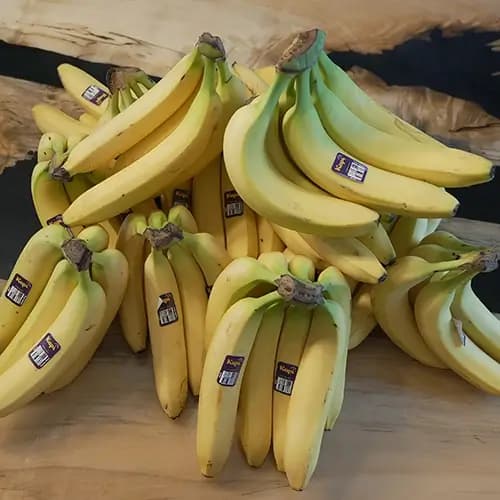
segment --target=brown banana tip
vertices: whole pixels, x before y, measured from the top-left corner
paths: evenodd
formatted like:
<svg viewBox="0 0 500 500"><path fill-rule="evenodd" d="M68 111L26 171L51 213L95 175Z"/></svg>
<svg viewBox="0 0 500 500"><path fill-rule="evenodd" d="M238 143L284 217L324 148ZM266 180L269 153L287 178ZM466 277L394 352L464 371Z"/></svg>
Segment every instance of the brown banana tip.
<svg viewBox="0 0 500 500"><path fill-rule="evenodd" d="M55 168L49 167L49 173L51 177L55 180L65 183L72 181L72 177L68 172L63 166L59 166Z"/></svg>
<svg viewBox="0 0 500 500"><path fill-rule="evenodd" d="M491 168L490 173L490 180L494 179L495 178L496 170L497 166L495 165L494 164Z"/></svg>
<svg viewBox="0 0 500 500"><path fill-rule="evenodd" d="M452 211L451 215L454 216L457 214L460 207L460 202L459 203L458 201L456 205Z"/></svg>

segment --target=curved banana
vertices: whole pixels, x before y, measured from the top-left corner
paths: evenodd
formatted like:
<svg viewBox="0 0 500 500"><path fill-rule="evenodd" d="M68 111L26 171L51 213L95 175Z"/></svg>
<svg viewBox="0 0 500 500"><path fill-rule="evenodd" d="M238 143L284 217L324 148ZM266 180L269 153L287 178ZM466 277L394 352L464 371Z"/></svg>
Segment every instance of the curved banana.
<svg viewBox="0 0 500 500"><path fill-rule="evenodd" d="M12 270L0 297L0 353L4 350L28 316L45 288L50 277L56 265L63 257L61 246L63 242L69 238L67 230L59 224L55 224L43 228L33 235L24 247Z"/></svg>
<svg viewBox="0 0 500 500"><path fill-rule="evenodd" d="M99 225L85 227L78 236L78 239L83 240L88 249L93 252L101 252L108 248L109 242L109 235L103 227Z"/></svg>
<svg viewBox="0 0 500 500"><path fill-rule="evenodd" d="M214 62L205 59L205 68L202 83L197 95L184 119L168 138L150 152L126 168L101 182L79 197L64 213L63 218L66 224L98 222L107 219L125 211L144 200L152 197L160 190L174 180L196 157L200 149L204 149L210 140L211 134L220 113L220 101L215 92L214 83ZM138 102L153 94L159 88L159 83ZM117 120L135 107L132 106L116 117ZM85 139L70 153L69 162L73 153L84 144ZM183 85L188 86L185 77ZM155 110L161 109L161 106L156 106ZM66 163L63 168L68 172ZM100 128L101 133L105 125Z"/></svg>
<svg viewBox="0 0 500 500"><path fill-rule="evenodd" d="M282 298L276 291L259 298L247 297L236 302L224 315L218 325L207 353L201 384L198 408L197 443L197 457L202 474L208 477L214 477L221 471L227 460L231 447L235 426L241 386L250 353L265 310Z"/></svg>
<svg viewBox="0 0 500 500"><path fill-rule="evenodd" d="M168 258L174 272L180 295L184 328L184 333L186 348L189 386L193 395L198 397L203 367L205 320L208 301L204 277L196 261L189 251L177 244L172 244L167 251Z"/></svg>
<svg viewBox="0 0 500 500"><path fill-rule="evenodd" d="M287 246L289 250L296 254L305 256L311 260L316 268L318 267L321 257L305 240L302 235L293 230L291 230L273 223L271 223L274 230L279 237Z"/></svg>
<svg viewBox="0 0 500 500"><path fill-rule="evenodd" d="M100 285L91 280L88 270L79 273L78 283L54 321L49 327L23 355L16 359L8 369L3 373L0 388L0 416L4 416L26 405L49 388L62 372L72 365L79 356L81 347L84 343L87 336L92 334L102 320L105 313L106 303L106 297Z"/></svg>
<svg viewBox="0 0 500 500"><path fill-rule="evenodd" d="M144 277L145 243L143 233L147 225L146 216L132 213L127 216L123 222L119 233L116 248L122 252L128 262L129 276L127 285L119 312L121 330L128 345L135 354L146 350L148 329L144 291Z"/></svg>
<svg viewBox="0 0 500 500"><path fill-rule="evenodd" d="M460 253L456 251L449 249L437 244L426 243L422 243L411 250L410 255L419 257L433 263L437 262L453 260L460 258Z"/></svg>
<svg viewBox="0 0 500 500"><path fill-rule="evenodd" d="M254 467L260 467L264 462L270 450L272 437L273 399L273 389L275 357L285 311L284 303L276 303L269 307L264 314L248 359L242 383L238 409L240 442L248 464Z"/></svg>
<svg viewBox="0 0 500 500"><path fill-rule="evenodd" d="M391 231L390 236L397 257L401 257L407 255L418 245L419 245L427 233L428 219L405 216L400 216Z"/></svg>
<svg viewBox="0 0 500 500"><path fill-rule="evenodd" d="M261 94L265 92L268 87L268 83L257 74L257 72L237 62L233 62L232 67L233 71L244 84L250 92L251 94L256 96ZM274 74L273 77L274 80Z"/></svg>
<svg viewBox="0 0 500 500"><path fill-rule="evenodd" d="M37 162L40 163L46 161L50 161L55 154L63 155L68 145L67 142L67 138L63 135L56 132L51 132L49 133L43 133L38 144L37 153Z"/></svg>
<svg viewBox="0 0 500 500"><path fill-rule="evenodd" d="M283 252L285 247L283 243L279 237L274 230L270 222L266 219L260 215L256 215L257 229L258 240L259 248L259 254L267 252L275 252L273 251Z"/></svg>
<svg viewBox="0 0 500 500"><path fill-rule="evenodd" d="M248 207L235 189L228 175L223 161L222 160L221 171L221 195L223 206L223 217L226 246L228 253L232 259L246 256L253 257L257 257L259 250L256 219L255 213Z"/></svg>
<svg viewBox="0 0 500 500"><path fill-rule="evenodd" d="M268 269L265 265L250 257L243 257L233 261L222 271L213 285L210 294L205 321L205 349L208 350L210 344L215 331L222 317L229 308L239 300L245 297L252 291L258 288L263 288L266 293L276 288L275 281L280 275Z"/></svg>
<svg viewBox="0 0 500 500"><path fill-rule="evenodd" d="M225 243L223 212L223 206L221 192L221 164L220 157L216 157L213 161L208 164L200 173L193 178L192 191L192 213L198 225L199 231L212 234L220 245L224 247Z"/></svg>
<svg viewBox="0 0 500 500"><path fill-rule="evenodd" d="M105 85L83 70L71 64L66 63L58 65L57 69L59 77L64 88L73 99L88 113L92 116L98 118L103 114L107 106L110 91Z"/></svg>
<svg viewBox="0 0 500 500"><path fill-rule="evenodd" d="M475 251L478 250L478 247L467 243L448 231L440 230L441 231L436 231L426 236L421 240L420 244L436 244L454 251L461 252Z"/></svg>
<svg viewBox="0 0 500 500"><path fill-rule="evenodd" d="M183 231L191 233L198 233L198 226L196 221L192 214L185 206L181 205L174 205L168 212L168 222L172 223L176 225Z"/></svg>
<svg viewBox="0 0 500 500"><path fill-rule="evenodd" d="M448 217L454 215L458 208L458 201L444 190L429 183L382 170L372 165L363 163L345 151L333 141L324 129L310 93L310 70L306 70L297 77L297 99L295 105L287 111L283 119L283 133L287 147L292 157L304 173L325 190L340 198L365 205L379 211L421 217Z"/></svg>
<svg viewBox="0 0 500 500"><path fill-rule="evenodd" d="M351 330L349 342L349 349L353 349L360 345L370 334L374 330L377 325L377 321L374 315L371 300L373 285L366 284L362 284L353 296L352 298L351 321Z"/></svg>
<svg viewBox="0 0 500 500"><path fill-rule="evenodd" d="M301 490L306 487L317 465L326 420L331 410L329 403L330 399L341 400L336 410L335 420L340 412L343 398L344 386L345 375L349 337L349 333L341 307L333 301L326 300L324 305L319 305L314 311L308 336L301 359L288 409L284 453L284 468L290 485L293 489ZM332 392L340 392L342 397L330 396Z"/></svg>
<svg viewBox="0 0 500 500"><path fill-rule="evenodd" d="M263 264L265 266L272 272L280 276L288 273L289 269L288 262L282 252L273 251L261 253L257 259L259 263Z"/></svg>
<svg viewBox="0 0 500 500"><path fill-rule="evenodd" d="M88 172L104 166L111 160L130 148L158 127L174 113L191 94L198 84L203 71L203 64L198 50L194 49L180 60L155 86L135 103L112 119L104 123L93 133L86 138L73 150L64 166L65 171L71 176L77 173Z"/></svg>
<svg viewBox="0 0 500 500"><path fill-rule="evenodd" d="M33 118L38 129L43 133L49 133L53 132L67 136L88 136L92 131L92 127L77 120L68 115L56 107L52 105L44 103L33 105L32 112Z"/></svg>
<svg viewBox="0 0 500 500"><path fill-rule="evenodd" d="M496 395L500 394L500 364L480 348L464 333L459 323L455 322L452 314L451 307L456 293L456 289L470 279L471 273L465 272L452 277L428 283L418 294L415 305L415 315L419 330L427 343L448 367L470 383L482 390Z"/></svg>
<svg viewBox="0 0 500 500"><path fill-rule="evenodd" d="M375 317L379 325L394 343L411 357L428 366L439 368L445 367L441 361L431 350L422 337L416 323L414 313L409 301L408 293L410 289L426 280L437 272L455 269L472 260L468 256L451 262L430 263L418 257L407 256L401 258L392 266L388 270L388 276L386 280L373 288L372 295L372 306Z"/></svg>
<svg viewBox="0 0 500 500"><path fill-rule="evenodd" d="M128 264L122 253L115 249L107 249L101 252L94 253L92 257L92 277L104 290L106 298L106 308L104 316L96 328L89 332L80 348L79 354L72 364L58 376L55 382L44 392L49 393L60 389L72 383L80 374L91 360L102 341L117 314L125 292L128 278Z"/></svg>
<svg viewBox="0 0 500 500"><path fill-rule="evenodd" d="M98 119L93 116L89 113L83 112L78 118L79 121L84 124L90 127L95 128L98 124Z"/></svg>
<svg viewBox="0 0 500 500"><path fill-rule="evenodd" d="M360 236L357 239L370 250L381 263L386 266L392 264L396 258L396 253L388 233L382 224L378 224L378 225L374 232L366 235Z"/></svg>
<svg viewBox="0 0 500 500"><path fill-rule="evenodd" d="M340 236L362 234L374 229L378 215L369 209L320 193L312 193L288 180L274 163L267 151L266 138L277 108L279 97L290 83L291 75L280 71L273 85L264 94L238 110L229 121L224 138L224 157L229 176L236 190L247 204L257 213L265 217L272 222L292 229L313 233ZM332 212L336 214L335 218L331 217Z"/></svg>
<svg viewBox="0 0 500 500"><path fill-rule="evenodd" d="M323 80L319 66L314 66L312 70L312 93L315 100L315 106L324 127L330 137L349 153L363 161L387 171L428 182L437 186L448 187L460 187L467 186L490 181L494 174L494 170L491 161L474 154L449 147L436 148L433 144L428 145L402 138L396 135L384 132L364 121L351 111L334 92L329 89Z"/></svg>
<svg viewBox="0 0 500 500"><path fill-rule="evenodd" d="M301 255L293 255L288 264L289 269L291 273L297 277L301 276L309 281L313 281L315 276L315 269L314 262L309 258L305 256Z"/></svg>

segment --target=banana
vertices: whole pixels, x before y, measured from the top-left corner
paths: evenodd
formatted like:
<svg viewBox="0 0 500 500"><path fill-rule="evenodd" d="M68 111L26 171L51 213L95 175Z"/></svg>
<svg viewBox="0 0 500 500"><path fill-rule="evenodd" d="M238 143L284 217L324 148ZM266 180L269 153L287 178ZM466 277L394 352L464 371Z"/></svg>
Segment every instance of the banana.
<svg viewBox="0 0 500 500"><path fill-rule="evenodd" d="M305 240L302 235L294 231L273 223L271 223L274 230L279 237L293 253L305 256L311 260L316 268L318 267L321 257Z"/></svg>
<svg viewBox="0 0 500 500"><path fill-rule="evenodd" d="M31 112L36 125L40 132L45 133L57 133L66 136L74 135L85 136L89 135L92 131L92 127L77 120L68 115L56 107L52 105L44 103L34 105Z"/></svg>
<svg viewBox="0 0 500 500"><path fill-rule="evenodd" d="M242 383L238 409L239 421L239 434L240 442L248 464L254 467L260 467L264 462L270 450L272 437L272 409L274 369L275 357L285 311L283 303L276 303L266 310L256 336L247 364Z"/></svg>
<svg viewBox="0 0 500 500"><path fill-rule="evenodd" d="M157 192L173 181L175 176L189 167L201 150L206 147L211 136L212 131L220 113L220 102L214 89L214 63L205 58L205 67L202 84L197 95L184 119L168 138L150 152L126 168L106 179L79 197L66 211L62 218L68 224L98 222L107 219L125 211L143 200L153 197ZM154 88L139 100L137 104L161 87L158 83ZM135 109L133 105L114 119L116 120L125 115L129 110ZM71 152L67 162L79 147L84 145L85 139ZM189 77L187 75L180 87L188 86ZM155 112L163 107L156 105ZM104 129L105 124L100 129L101 136ZM123 137L128 134L122 134L118 137ZM177 70L171 72L177 74ZM67 168L68 162L63 168Z"/></svg>
<svg viewBox="0 0 500 500"><path fill-rule="evenodd" d="M387 233L390 234L395 224L399 218L397 215L388 213L381 213L380 218L380 222L383 226Z"/></svg>
<svg viewBox="0 0 500 500"><path fill-rule="evenodd" d="M268 87L268 83L263 79L253 70L237 62L233 62L232 67L233 71L244 84L250 92L251 94L256 96L261 94L265 92ZM274 74L273 77L274 80Z"/></svg>
<svg viewBox="0 0 500 500"><path fill-rule="evenodd" d="M239 300L249 295L256 289L265 289L265 293L275 289L275 280L279 278L279 274L268 269L265 265L250 257L242 257L231 262L219 275L212 287L207 307L207 311L205 321L205 349L208 350L210 344L215 331L222 317L229 308Z"/></svg>
<svg viewBox="0 0 500 500"><path fill-rule="evenodd" d="M343 149L361 160L386 171L421 180L441 187L462 187L490 181L494 174L493 166L490 161L474 154L449 147L438 148L402 138L396 135L384 132L364 121L349 109L336 94L329 89L322 78L319 66L313 66L312 71L312 93L315 100L315 106L326 132Z"/></svg>
<svg viewBox="0 0 500 500"><path fill-rule="evenodd" d="M24 322L10 342L0 355L0 377L18 359L26 353L37 341L41 337L46 333L61 311L64 307L68 299L78 282L78 272L73 264L65 259L61 259L56 265L49 279L38 300Z"/></svg>
<svg viewBox="0 0 500 500"><path fill-rule="evenodd" d="M188 379L186 349L184 334L184 321L180 295L175 275L167 258L160 250L152 249L144 264L144 283L147 313L157 396L163 409L170 418L175 418L180 415L186 403L188 390Z"/></svg>
<svg viewBox="0 0 500 500"><path fill-rule="evenodd" d="M222 161L221 172L221 195L223 206L225 238L227 251L232 259L245 256L253 257L257 257L259 252L256 219L255 213L247 206L234 188L230 180L223 162Z"/></svg>
<svg viewBox="0 0 500 500"><path fill-rule="evenodd" d="M80 374L91 360L117 314L126 289L128 277L128 263L122 253L115 249L107 249L101 252L94 253L92 257L92 277L104 290L106 298L106 308L104 316L96 328L92 329L85 337L84 342L81 346L78 355L72 364L58 376L54 384L43 392L50 393L60 389L72 383Z"/></svg>
<svg viewBox="0 0 500 500"><path fill-rule="evenodd" d="M196 261L189 251L177 244L172 244L167 251L168 258L174 272L179 290L180 298L179 307L182 307L182 314L184 322L184 332L186 348L189 386L193 395L198 397L203 367L204 351L204 340L205 318L208 300L206 290L204 277Z"/></svg>
<svg viewBox="0 0 500 500"><path fill-rule="evenodd" d="M274 80L276 72L276 70L274 66L264 66L266 67L261 67L254 70L256 75L269 85L271 85Z"/></svg>
<svg viewBox="0 0 500 500"><path fill-rule="evenodd" d="M404 216L400 216L391 231L390 236L397 257L401 257L409 254L423 239L427 235L428 219Z"/></svg>
<svg viewBox="0 0 500 500"><path fill-rule="evenodd" d="M463 331L459 322L455 321L452 315L451 307L458 287L468 281L475 271L470 272L466 271L450 278L430 282L419 292L415 305L415 315L419 330L427 343L449 368L473 385L485 391L496 395L500 394L500 369L498 361L482 350Z"/></svg>
<svg viewBox="0 0 500 500"><path fill-rule="evenodd" d="M192 233L184 232L183 237L182 244L186 246L193 255L203 273L209 293L217 278L231 261L226 249L218 243L214 236L208 233Z"/></svg>
<svg viewBox="0 0 500 500"><path fill-rule="evenodd" d="M471 338L474 343L496 361L500 363L500 321L487 307L473 291L471 280L467 280L457 288L451 307L451 312L454 318L460 321L467 336Z"/></svg>
<svg viewBox="0 0 500 500"><path fill-rule="evenodd" d="M378 214L368 209L352 203L336 199L326 194L310 192L287 179L280 171L279 167L268 153L267 138L273 125L280 96L290 83L291 77L284 66L272 86L263 94L238 110L229 121L224 137L224 158L230 179L236 190L247 204L257 213L265 217L271 222L299 231L337 236L358 235L369 232L375 228ZM280 131L274 135L274 149L279 156L281 145L276 143ZM332 212L336 214L335 218L331 217Z"/></svg>
<svg viewBox="0 0 500 500"><path fill-rule="evenodd" d="M304 348L289 405L287 414L284 451L284 468L290 485L293 489L301 490L306 487L317 465L326 419L330 411L329 402L331 392L344 392L344 384L334 383L345 378L349 333L341 307L334 302L326 300L324 305L320 305L314 310L308 337ZM337 409L335 419L340 412L341 402Z"/></svg>
<svg viewBox="0 0 500 500"><path fill-rule="evenodd" d="M105 313L106 303L106 297L101 286L91 280L89 271L85 270L79 273L78 283L65 304L51 325L23 355L16 359L3 374L0 386L0 416L5 416L27 404L45 391L79 356L81 347L84 343L87 336L92 334L102 320Z"/></svg>
<svg viewBox="0 0 500 500"><path fill-rule="evenodd" d="M143 233L147 225L145 215L130 213L123 222L118 237L116 248L122 252L128 262L129 274L127 285L119 312L119 316L122 333L128 345L134 353L142 352L146 349L148 328L144 292L144 277L145 243Z"/></svg>
<svg viewBox="0 0 500 500"><path fill-rule="evenodd" d="M409 140L442 148L443 145L428 135L398 117L377 103L355 84L353 80L338 66L331 60L325 52L322 52L319 57L319 63L327 85L342 102L346 106L362 120L366 123L386 133Z"/></svg>
<svg viewBox="0 0 500 500"><path fill-rule="evenodd" d="M310 93L310 70L306 70L297 77L297 99L294 106L287 111L283 119L283 133L287 147L293 159L305 174L313 181L334 196L364 205L376 210L419 217L448 217L454 215L458 208L458 201L444 190L429 183L386 171L360 161L355 157L345 151L333 141L324 129Z"/></svg>
<svg viewBox="0 0 500 500"><path fill-rule="evenodd" d="M384 280L386 276L386 271L372 252L360 241L354 238L342 238L322 237L314 235L300 234L304 240L321 258L329 264L338 267L340 271L353 278L359 281L374 284L378 283Z"/></svg>
<svg viewBox="0 0 500 500"><path fill-rule="evenodd" d="M85 244L88 249L92 252L101 252L108 248L109 242L109 235L103 227L99 225L95 225L83 229L78 236L78 239L82 240Z"/></svg>
<svg viewBox="0 0 500 500"><path fill-rule="evenodd" d="M384 266L392 264L396 258L396 253L391 240L386 230L382 224L379 224L373 233L357 237L357 239L371 251Z"/></svg>
<svg viewBox="0 0 500 500"><path fill-rule="evenodd" d="M274 230L270 222L266 219L260 215L256 215L257 230L259 249L259 254L267 252L272 252L276 251L281 252L283 251L285 247L283 243L279 237Z"/></svg>
<svg viewBox="0 0 500 500"><path fill-rule="evenodd" d="M225 246L224 224L221 192L220 188L221 184L221 166L220 157L217 157L204 168L198 175L194 177L192 187L192 212L200 231L212 234L221 246Z"/></svg>
<svg viewBox="0 0 500 500"><path fill-rule="evenodd" d="M349 341L349 349L353 349L360 345L377 326L377 321L374 315L371 300L371 296L373 285L366 284L362 284L352 298L351 323L351 331Z"/></svg>
<svg viewBox="0 0 500 500"><path fill-rule="evenodd" d="M286 430L290 397L293 393L294 385L299 368L303 351L309 332L312 315L311 309L301 305L289 305L285 314L276 355L273 400L273 434L272 438L274 459L278 470L282 472L285 470L284 458L286 438Z"/></svg>
<svg viewBox="0 0 500 500"><path fill-rule="evenodd" d="M297 277L301 276L305 278L310 281L313 281L315 276L315 267L313 261L307 257L300 255L294 255L290 260L288 266L291 273Z"/></svg>
<svg viewBox="0 0 500 500"><path fill-rule="evenodd" d="M93 116L89 113L83 112L78 118L79 121L84 124L90 127L95 128L98 124L98 120Z"/></svg>
<svg viewBox="0 0 500 500"><path fill-rule="evenodd" d="M421 244L436 244L446 248L460 252L476 251L479 248L463 241L451 233L447 231L439 230L441 231L436 231L428 235L420 241Z"/></svg>
<svg viewBox="0 0 500 500"><path fill-rule="evenodd" d="M27 243L18 258L13 268L0 297L0 353L4 350L26 319L41 295L56 265L63 257L61 246L68 237L67 230L59 224L55 224L43 228L33 235Z"/></svg>
<svg viewBox="0 0 500 500"><path fill-rule="evenodd" d="M288 262L282 252L274 251L270 252L265 252L260 254L257 261L267 267L270 271L280 276L280 275L287 274L289 270Z"/></svg>
<svg viewBox="0 0 500 500"><path fill-rule="evenodd" d="M61 134L54 132L48 133L43 133L40 139L37 150L37 162L40 163L46 161L50 161L55 154L62 154L65 152L67 145L67 140L65 136Z"/></svg>
<svg viewBox="0 0 500 500"><path fill-rule="evenodd" d="M176 225L184 231L191 233L198 233L198 226L196 221L192 214L185 206L181 205L174 205L168 212L168 222L172 223Z"/></svg>
<svg viewBox="0 0 500 500"><path fill-rule="evenodd" d="M46 161L37 164L33 170L31 177L31 190L32 198L36 213L40 223L43 226L53 223L57 217L62 215L69 205L69 201L63 183L52 178L49 172L50 162Z"/></svg>
<svg viewBox="0 0 500 500"><path fill-rule="evenodd" d="M450 262L429 263L419 257L407 256L401 258L392 266L388 270L388 276L386 280L373 288L372 293L372 305L374 315L379 325L394 343L411 357L424 364L432 367L441 368L445 367L441 361L431 350L421 336L415 320L414 312L409 302L408 292L412 288L423 282L437 272L459 268L466 263L471 261L471 257L466 257Z"/></svg>
<svg viewBox="0 0 500 500"><path fill-rule="evenodd" d="M288 262L290 263L290 262L296 255L294 252L287 247L286 247L283 252L284 255ZM314 263L313 264L314 266Z"/></svg>
<svg viewBox="0 0 500 500"><path fill-rule="evenodd" d="M57 69L59 77L64 88L73 99L88 113L92 116L98 118L104 113L107 105L110 92L108 88L88 73L77 67L67 63L58 65Z"/></svg>
<svg viewBox="0 0 500 500"><path fill-rule="evenodd" d="M169 212L167 211L175 206L180 205L184 206L187 210L192 210L192 178L180 184L173 186L171 186L162 192L162 207L164 211Z"/></svg>
<svg viewBox="0 0 500 500"><path fill-rule="evenodd" d="M198 84L203 71L203 65L198 50L194 49L180 60L156 85L135 103L112 119L102 124L97 131L86 138L73 150L64 166L65 171L71 176L77 173L88 172L102 167L113 158L121 154L145 137L174 113L191 94Z"/></svg>
<svg viewBox="0 0 500 500"><path fill-rule="evenodd" d="M429 262L436 262L454 260L460 258L460 253L456 251L449 249L437 244L428 243L424 243L417 246L408 254L411 255L416 256L426 260Z"/></svg>
<svg viewBox="0 0 500 500"><path fill-rule="evenodd" d="M244 378L247 362L266 308L281 300L279 292L272 292L259 298L247 297L235 303L224 315L218 325L207 353L201 384L198 409L197 442L197 454L199 466L203 476L214 477L221 471L227 460L231 447L235 426L242 379Z"/></svg>

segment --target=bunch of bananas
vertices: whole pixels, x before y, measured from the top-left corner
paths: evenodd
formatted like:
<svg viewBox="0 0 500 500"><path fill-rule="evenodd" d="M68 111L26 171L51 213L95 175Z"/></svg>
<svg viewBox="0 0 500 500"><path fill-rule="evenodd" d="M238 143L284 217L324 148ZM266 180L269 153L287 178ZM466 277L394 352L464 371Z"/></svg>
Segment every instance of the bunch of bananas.
<svg viewBox="0 0 500 500"><path fill-rule="evenodd" d="M62 225L54 224L41 229L28 241L14 266L0 301L0 415L4 416L22 407L43 393L49 393L70 384L81 372L95 353L117 312L124 294L128 278L128 265L124 256L117 250L107 248L109 237L101 226L91 226L81 231L78 239L71 236Z"/></svg>
<svg viewBox="0 0 500 500"><path fill-rule="evenodd" d="M163 411L171 418L180 416L190 392L199 398L197 451L200 468L205 476L217 476L226 462L236 432L249 465L260 467L272 449L277 469L286 473L291 488L304 489L317 465L324 430L332 429L342 408L348 351L361 344L378 325L406 354L430 367L449 368L479 388L500 394L500 323L472 291L471 280L479 273L495 269L499 256L493 249L475 247L438 228L442 218L455 215L459 202L444 189L487 182L494 176L491 162L476 155L446 147L375 103L324 53L324 32L312 30L299 34L273 67L252 70L236 63L229 67L221 39L206 32L200 36L193 49L156 83L138 68L115 68L108 73L105 85L76 67L64 63L58 69L63 86L83 110L77 119L46 103L33 107L34 120L42 133L31 181L33 204L42 227L23 249L0 298L0 415L6 415L42 394L62 388L76 378L92 357L116 315L126 342L135 354L151 348L156 392Z"/></svg>

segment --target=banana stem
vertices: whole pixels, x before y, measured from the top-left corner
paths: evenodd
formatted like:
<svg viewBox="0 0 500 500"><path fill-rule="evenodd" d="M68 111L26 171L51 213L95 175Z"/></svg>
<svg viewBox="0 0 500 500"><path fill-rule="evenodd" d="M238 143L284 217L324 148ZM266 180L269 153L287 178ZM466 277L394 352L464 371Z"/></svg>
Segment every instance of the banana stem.
<svg viewBox="0 0 500 500"><path fill-rule="evenodd" d="M143 235L150 243L153 249L166 249L184 239L183 231L176 225L169 222L162 228L158 229L149 227L144 231Z"/></svg>
<svg viewBox="0 0 500 500"><path fill-rule="evenodd" d="M323 294L324 288L321 284L315 283L316 284L308 283L293 276L286 274L278 278L275 282L277 286L277 291L285 301L314 306L324 303L324 299Z"/></svg>
<svg viewBox="0 0 500 500"><path fill-rule="evenodd" d="M76 267L79 272L89 270L92 262L92 252L83 240L75 238L70 238L64 242L61 246L62 251L65 258Z"/></svg>

